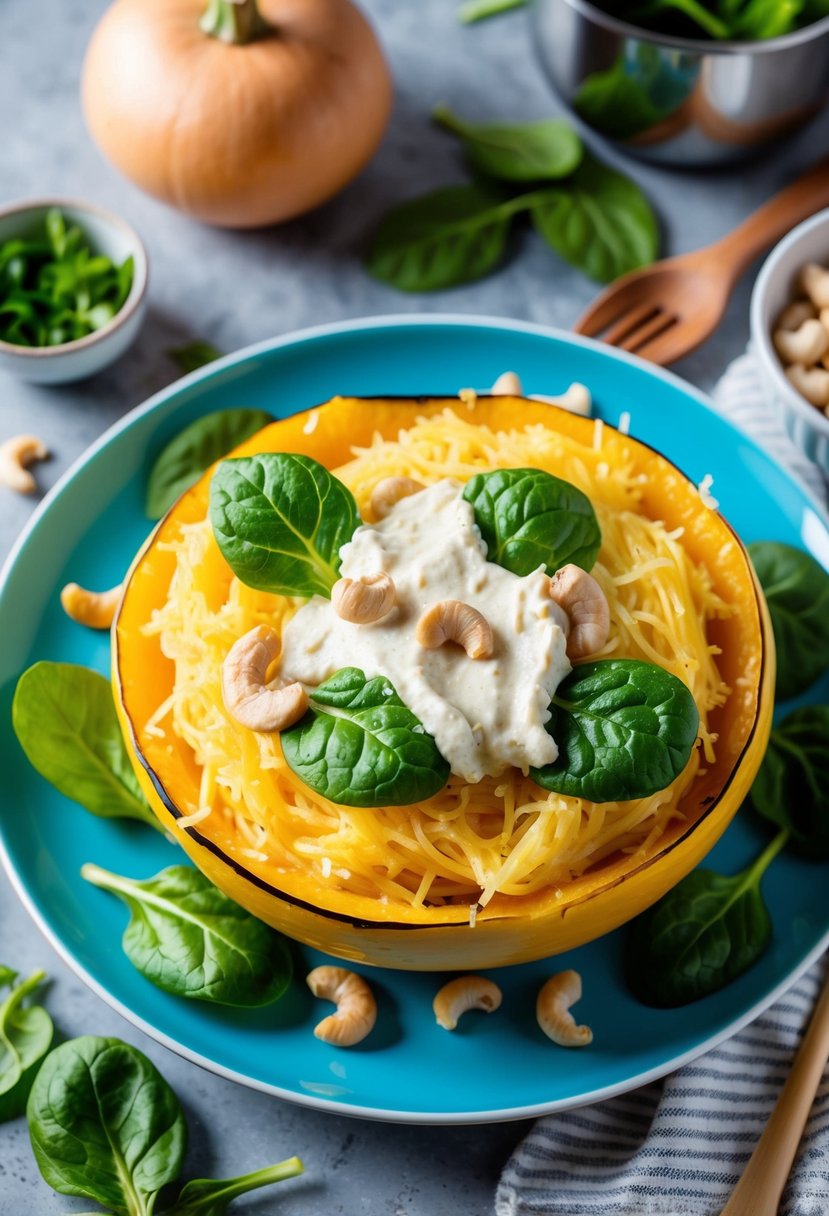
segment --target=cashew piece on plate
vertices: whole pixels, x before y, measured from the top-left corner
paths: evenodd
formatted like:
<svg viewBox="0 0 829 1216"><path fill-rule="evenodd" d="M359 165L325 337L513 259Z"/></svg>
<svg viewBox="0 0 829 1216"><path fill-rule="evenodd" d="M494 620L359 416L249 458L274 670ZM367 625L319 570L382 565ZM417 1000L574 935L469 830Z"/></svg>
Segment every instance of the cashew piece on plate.
<svg viewBox="0 0 829 1216"><path fill-rule="evenodd" d="M37 488L36 481L27 466L34 461L46 460L49 455L48 449L37 437L30 435L20 435L9 438L0 445L0 483L21 494L32 494Z"/></svg>
<svg viewBox="0 0 829 1216"><path fill-rule="evenodd" d="M592 1030L586 1025L579 1026L570 1012L570 1007L582 998L582 982L579 973L571 969L552 976L542 987L538 995L536 1009L537 1021L543 1032L555 1043L564 1047L577 1047L591 1044L593 1037Z"/></svg>
<svg viewBox="0 0 829 1216"><path fill-rule="evenodd" d="M829 404L829 371L819 367L808 368L796 364L785 368L785 373L788 379L801 395L813 405L826 409Z"/></svg>
<svg viewBox="0 0 829 1216"><path fill-rule="evenodd" d="M331 598L333 607L339 617L352 623L363 624L375 622L386 616L394 606L396 595L395 583L387 573L382 572L372 575L364 576L358 579L342 578L332 587Z"/></svg>
<svg viewBox="0 0 829 1216"><path fill-rule="evenodd" d="M818 309L829 307L829 271L816 263L808 263L802 268L800 276L800 285Z"/></svg>
<svg viewBox="0 0 829 1216"><path fill-rule="evenodd" d="M490 391L492 395L500 395L523 396L523 387L520 379L516 373L511 371L507 371L498 376Z"/></svg>
<svg viewBox="0 0 829 1216"><path fill-rule="evenodd" d="M370 501L371 511L376 520L383 519L396 503L425 489L424 485L412 478L399 476L384 478L373 489Z"/></svg>
<svg viewBox="0 0 829 1216"><path fill-rule="evenodd" d="M555 573L550 580L549 593L554 602L565 612L569 625L566 652L569 659L574 660L598 652L609 637L610 617L608 602L600 586L592 576L574 564L567 564Z"/></svg>
<svg viewBox="0 0 829 1216"><path fill-rule="evenodd" d="M65 612L73 621L94 629L105 630L110 628L123 593L123 584L119 584L106 591L100 592L89 591L76 583L69 583L62 588L60 595L61 604Z"/></svg>
<svg viewBox="0 0 829 1216"><path fill-rule="evenodd" d="M449 1031L454 1030L463 1014L470 1010L475 1009L489 1013L498 1009L502 1001L502 993L496 984L486 978L474 975L460 977L445 984L436 995L433 1002L433 1009L438 1025Z"/></svg>
<svg viewBox="0 0 829 1216"><path fill-rule="evenodd" d="M796 330L776 330L773 335L773 342L778 353L785 362L805 365L812 365L817 363L829 348L829 333L818 318L806 319Z"/></svg>
<svg viewBox="0 0 829 1216"><path fill-rule="evenodd" d="M418 622L415 635L417 643L426 649L437 649L448 641L457 642L466 652L467 656L473 659L490 658L493 652L494 641L491 627L485 617L474 607L459 600L446 600L434 603L424 611Z"/></svg>
<svg viewBox="0 0 829 1216"><path fill-rule="evenodd" d="M364 979L355 973L339 967L324 965L311 970L306 979L309 988L314 996L332 1001L337 1007L337 1012L325 1018L316 1026L314 1033L317 1038L332 1045L344 1047L352 1046L363 1040L370 1032L375 1024L377 1011L375 999L369 986Z"/></svg>
<svg viewBox="0 0 829 1216"><path fill-rule="evenodd" d="M308 699L305 690L299 682L266 683L267 671L281 651L281 641L276 631L260 624L237 640L228 653L222 666L222 689L225 706L232 717L243 726L258 732L270 732L282 730L296 722L307 711Z"/></svg>
<svg viewBox="0 0 829 1216"><path fill-rule="evenodd" d="M572 413L589 418L592 411L592 397L589 390L582 384L575 382L561 395L530 394L528 399L558 406ZM508 371L500 375L493 385L490 391L492 395L503 395L524 396L524 390L520 379L515 372ZM814 310L809 314L814 316Z"/></svg>

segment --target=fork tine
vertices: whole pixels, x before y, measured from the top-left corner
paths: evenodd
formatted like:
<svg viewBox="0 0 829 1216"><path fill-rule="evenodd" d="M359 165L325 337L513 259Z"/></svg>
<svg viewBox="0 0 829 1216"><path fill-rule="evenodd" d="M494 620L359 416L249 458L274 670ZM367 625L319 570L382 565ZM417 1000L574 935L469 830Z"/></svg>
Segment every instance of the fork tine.
<svg viewBox="0 0 829 1216"><path fill-rule="evenodd" d="M617 344L620 348L638 354L648 342L655 339L676 325L679 318L674 314L660 310L634 331L628 334L622 341Z"/></svg>
<svg viewBox="0 0 829 1216"><path fill-rule="evenodd" d="M640 294L636 286L644 271L632 271L605 289L593 302L579 319L574 327L574 332L583 334L590 337L596 337L606 328L622 317L629 307L637 305L640 299Z"/></svg>
<svg viewBox="0 0 829 1216"><path fill-rule="evenodd" d="M625 313L601 335L601 340L609 345L622 346L624 340L653 318L660 316L659 306L653 303L647 303L634 308Z"/></svg>
<svg viewBox="0 0 829 1216"><path fill-rule="evenodd" d="M678 322L647 341L635 352L638 356L661 366L668 366L690 353L706 340L707 335L703 333L695 337L689 337L689 327Z"/></svg>

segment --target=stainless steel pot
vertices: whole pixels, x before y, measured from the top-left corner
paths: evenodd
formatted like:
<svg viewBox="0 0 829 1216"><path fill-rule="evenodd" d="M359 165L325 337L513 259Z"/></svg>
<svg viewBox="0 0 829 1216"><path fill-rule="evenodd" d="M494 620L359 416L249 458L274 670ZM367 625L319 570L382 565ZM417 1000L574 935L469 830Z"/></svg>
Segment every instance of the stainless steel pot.
<svg viewBox="0 0 829 1216"><path fill-rule="evenodd" d="M677 38L641 30L609 15L586 0L534 0L532 7L535 38L543 67L562 98L588 125L627 150L649 160L684 165L720 164L739 159L804 123L829 100L829 17L786 37L760 42L716 42Z"/></svg>

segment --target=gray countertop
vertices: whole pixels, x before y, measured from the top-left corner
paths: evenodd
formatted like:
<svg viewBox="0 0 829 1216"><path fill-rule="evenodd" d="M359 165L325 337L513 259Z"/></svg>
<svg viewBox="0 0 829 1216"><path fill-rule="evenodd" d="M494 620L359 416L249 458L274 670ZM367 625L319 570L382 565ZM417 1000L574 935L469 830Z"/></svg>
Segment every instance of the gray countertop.
<svg viewBox="0 0 829 1216"><path fill-rule="evenodd" d="M470 117L539 117L558 110L535 63L523 13L467 29L456 25L454 0L366 0L392 61L398 91L393 120L382 148L368 170L337 199L304 219L267 232L237 233L208 230L142 196L105 164L85 133L77 95L82 54L105 0L3 0L0 11L0 112L4 117L0 154L0 202L43 195L77 196L99 201L132 221L145 239L151 262L149 317L136 345L114 368L83 384L47 390L0 376L0 438L26 430L44 437L55 456L36 473L45 490L108 425L176 376L165 350L197 336L226 351L310 324L389 312L448 311L505 315L569 327L595 291L529 234L522 238L508 267L483 283L428 297L401 296L366 277L358 255L375 221L391 203L462 177L455 143L429 124L429 110L442 99ZM241 1172L297 1152L306 1163L306 1177L239 1203L239 1212L316 1216L363 1211L392 1216L487 1216L499 1171L527 1124L435 1129L386 1125L314 1112L242 1088L186 1062L144 1036L81 984L40 936L3 876L0 880L0 959L22 969L42 966L52 978L47 1001L61 1036L91 1033L120 1036L146 1050L181 1096L192 1127L187 1176ZM720 174L682 174L633 165L633 172L658 206L668 252L688 250L721 236L829 144L829 115L796 139L748 167ZM0 1126L0 1216L79 1211L89 1205L57 1196L41 1180L32 1158L24 1120ZM676 370L706 389L747 342L750 274L739 288L718 335ZM0 508L0 557L4 557L37 503L4 491Z"/></svg>

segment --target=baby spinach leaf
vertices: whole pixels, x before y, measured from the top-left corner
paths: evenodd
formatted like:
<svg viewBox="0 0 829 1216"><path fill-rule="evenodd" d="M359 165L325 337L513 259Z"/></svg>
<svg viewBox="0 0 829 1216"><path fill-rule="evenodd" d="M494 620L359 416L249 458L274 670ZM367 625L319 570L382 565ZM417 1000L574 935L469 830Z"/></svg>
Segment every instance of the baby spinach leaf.
<svg viewBox="0 0 829 1216"><path fill-rule="evenodd" d="M64 796L79 803L95 815L105 818L133 818L163 830L144 797L134 773L120 730L109 682L100 674L84 667L41 660L25 671L18 681L12 707L13 727L23 750L32 766Z"/></svg>
<svg viewBox="0 0 829 1216"><path fill-rule="evenodd" d="M779 699L788 699L804 691L829 668L829 575L815 559L801 550L776 542L757 542L747 547L765 595L772 622L777 654L777 670L776 693Z"/></svg>
<svg viewBox="0 0 829 1216"><path fill-rule="evenodd" d="M9 986L14 983L15 979L17 978L18 972L4 964L0 964L0 987L4 987Z"/></svg>
<svg viewBox="0 0 829 1216"><path fill-rule="evenodd" d="M667 787L681 773L689 759L697 737L699 715L691 693L681 681L661 667L636 659L600 660L578 666L561 683L550 705L551 717L546 728L559 745L558 760L541 768L531 769L531 777L545 789L599 803L646 797Z"/></svg>
<svg viewBox="0 0 829 1216"><path fill-rule="evenodd" d="M628 72L626 58L623 52L611 68L591 74L583 82L573 101L574 109L591 127L615 139L626 140L648 129L665 118L669 110L656 105L639 79Z"/></svg>
<svg viewBox="0 0 829 1216"><path fill-rule="evenodd" d="M495 16L511 10L527 6L528 0L467 0L460 7L458 11L458 20L464 24L469 24Z"/></svg>
<svg viewBox="0 0 829 1216"><path fill-rule="evenodd" d="M337 804L359 807L377 807L409 804L432 797L447 783L450 767L441 755L434 740L384 677L367 678L360 669L345 667L319 686L312 694L310 712L294 726L280 734L285 761L305 784Z"/></svg>
<svg viewBox="0 0 829 1216"><path fill-rule="evenodd" d="M165 446L153 465L149 478L146 502L146 515L152 519L159 519L174 503L213 463L274 420L263 410L239 408L217 411L194 421Z"/></svg>
<svg viewBox="0 0 829 1216"><path fill-rule="evenodd" d="M240 581L259 590L289 596L329 595L340 568L339 552L361 522L356 504L349 490L322 465L307 456L282 453L267 453L222 461L213 476L210 489L210 519L219 548Z"/></svg>
<svg viewBox="0 0 829 1216"><path fill-rule="evenodd" d="M168 348L166 353L177 366L183 375L198 369L222 357L222 353L210 343L197 339L178 347Z"/></svg>
<svg viewBox="0 0 829 1216"><path fill-rule="evenodd" d="M583 161L571 178L557 186L546 189L532 207L532 220L546 242L566 261L597 281L607 283L628 272L651 263L658 254L659 236L655 215L647 199L634 181L585 153Z"/></svg>
<svg viewBox="0 0 829 1216"><path fill-rule="evenodd" d="M292 975L292 958L282 937L218 890L200 871L185 865L172 866L144 882L114 874L87 862L80 871L86 880L122 898L132 915L122 944L129 960L150 982L175 995L240 1007L256 1007L277 1000L285 992Z"/></svg>
<svg viewBox="0 0 829 1216"><path fill-rule="evenodd" d="M783 831L754 863L734 877L726 877L708 869L696 869L651 908L633 922L627 939L625 968L628 982L635 996L646 1004L664 1009L688 1004L721 989L751 966L765 950L773 934L771 921L759 885L765 870L786 842L787 834Z"/></svg>
<svg viewBox="0 0 829 1216"><path fill-rule="evenodd" d="M118 1039L84 1036L61 1044L47 1057L36 1078L28 1099L27 1116L34 1157L46 1182L59 1193L91 1199L117 1213L132 1216L151 1216L159 1190L179 1176L186 1143L186 1123L177 1097L146 1055Z"/></svg>
<svg viewBox="0 0 829 1216"><path fill-rule="evenodd" d="M165 1211L164 1216L224 1216L232 1200L253 1190L297 1176L304 1172L304 1167L300 1159L295 1156L275 1165L235 1178L223 1180L194 1180L187 1183L172 1208Z"/></svg>
<svg viewBox="0 0 829 1216"><path fill-rule="evenodd" d="M15 986L0 1006L0 1122L15 1118L24 1113L27 1099L39 1066L51 1047L54 1030L51 1019L45 1009L37 1005L24 1005L24 1001L45 979L44 971L36 971L26 980ZM15 973L11 971L9 979L2 982L13 982Z"/></svg>
<svg viewBox="0 0 829 1216"><path fill-rule="evenodd" d="M793 712L772 732L764 759L750 791L750 803L759 814L776 825L789 831L795 845L812 859L829 861L829 706L808 706Z"/></svg>
<svg viewBox="0 0 829 1216"><path fill-rule="evenodd" d="M463 497L474 509L476 523L487 546L487 559L523 577L543 565L551 576L564 565L573 563L589 571L595 562L601 543L601 533L592 504L578 488L542 470L529 468L496 470L474 476L465 487Z"/></svg>
<svg viewBox="0 0 829 1216"><path fill-rule="evenodd" d="M440 125L460 138L470 165L483 174L509 181L533 181L537 179L555 179L565 177L574 171L582 159L583 145L574 129L563 120L553 119L515 124L467 122L455 116L446 105L438 105L432 115Z"/></svg>

